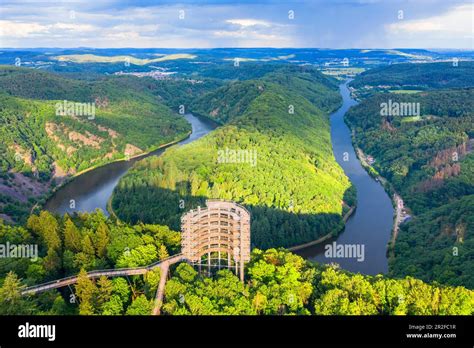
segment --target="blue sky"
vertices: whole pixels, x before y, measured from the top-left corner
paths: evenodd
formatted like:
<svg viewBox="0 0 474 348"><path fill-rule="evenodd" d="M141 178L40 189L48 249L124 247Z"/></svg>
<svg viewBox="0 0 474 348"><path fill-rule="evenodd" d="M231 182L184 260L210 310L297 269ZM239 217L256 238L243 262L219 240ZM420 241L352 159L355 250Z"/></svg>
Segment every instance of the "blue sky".
<svg viewBox="0 0 474 348"><path fill-rule="evenodd" d="M143 48L151 47L190 48L235 47L309 47L332 48L447 48L474 49L474 5L472 0L302 0L291 1L271 0L241 1L127 1L111 0L41 1L37 0L23 1L2 0L0 11L0 47L87 47L110 48L128 47Z"/></svg>

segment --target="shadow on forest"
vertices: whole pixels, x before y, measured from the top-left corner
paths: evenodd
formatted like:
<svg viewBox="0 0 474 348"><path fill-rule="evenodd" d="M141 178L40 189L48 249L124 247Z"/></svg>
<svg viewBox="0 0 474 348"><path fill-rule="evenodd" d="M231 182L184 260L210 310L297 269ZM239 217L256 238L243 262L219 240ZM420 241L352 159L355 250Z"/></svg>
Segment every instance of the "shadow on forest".
<svg viewBox="0 0 474 348"><path fill-rule="evenodd" d="M251 235L252 247L264 248L277 247L288 247L309 242L331 233L336 237L344 228L343 220L341 215L328 213L311 214L293 213L285 210L259 205L249 205L244 205L251 213ZM142 186L135 186L129 190L117 187L112 204L114 211L120 219L132 223L142 222L166 225L177 231L181 231L180 220L182 215L190 209L195 209L199 206L205 207L205 201L210 197L187 195L189 183L186 181L177 183L175 190L156 187ZM351 203L355 202L354 192L349 189L344 194L345 202Z"/></svg>

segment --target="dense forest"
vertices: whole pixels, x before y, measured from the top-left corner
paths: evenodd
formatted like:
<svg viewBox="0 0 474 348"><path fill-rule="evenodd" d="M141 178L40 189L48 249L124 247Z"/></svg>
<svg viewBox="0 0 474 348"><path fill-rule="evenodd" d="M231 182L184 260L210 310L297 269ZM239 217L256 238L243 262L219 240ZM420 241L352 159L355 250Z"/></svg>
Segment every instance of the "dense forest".
<svg viewBox="0 0 474 348"><path fill-rule="evenodd" d="M164 304L162 310L164 315L433 315L474 315L474 292L463 287L451 287L427 284L414 278L392 279L381 276L365 276L341 270L335 266L321 265L309 262L283 249L270 249L265 251L254 249L247 267L244 284L230 270L224 269L209 277L198 273L196 269L186 263L181 263L173 267L171 279L166 284ZM28 282L49 279L52 263L51 252L53 236L39 235L42 224L54 221L59 224L57 239L61 246L58 250L63 251L63 261L67 250L83 245L83 258L96 259L112 264L135 267L165 257L168 251L174 252L180 235L161 226L142 225L132 226L106 220L99 213L58 219L41 212L24 228L17 228L16 234L29 235L32 241L41 243L41 257L36 261L24 260L11 263L11 267L2 268L0 279L0 314L83 315L150 315L160 277L159 269L151 271L142 276L89 279L84 268L80 269L77 283L73 286L29 296L22 296L21 291ZM122 249L129 242L136 246L130 250ZM1 238L5 240L5 228L12 229L3 225Z"/></svg>
<svg viewBox="0 0 474 348"><path fill-rule="evenodd" d="M191 129L185 120L158 101L157 95L158 85L149 86L135 77L109 77L87 82L66 78L53 74L30 69L0 66L0 114L1 122L0 133L2 138L0 164L1 171L0 186L0 204L2 212L0 216L8 221L24 221L32 206L36 203L42 204L51 188L63 182L66 178L89 168L149 151L159 146L185 137ZM82 115L74 109L70 112L68 103L94 103L94 113Z"/></svg>
<svg viewBox="0 0 474 348"><path fill-rule="evenodd" d="M167 314L182 315L308 315L440 315L460 314L469 315L474 314L474 292L461 287L450 287L430 285L414 278L392 279L381 276L366 276L343 271L334 266L322 265L311 263L285 250L270 249L265 251L255 249L247 268L247 280L243 285L230 270L222 270L213 278L202 277L188 264L180 264L166 286L166 300L162 310Z"/></svg>
<svg viewBox="0 0 474 348"><path fill-rule="evenodd" d="M377 172L389 180L392 188L400 194L413 217L411 221L402 224L395 246L394 256L390 261L390 275L397 276L411 275L427 281L437 281L453 285L462 285L474 289L474 259L472 253L474 222L474 156L472 152L474 133L474 88L427 91L414 94L397 94L379 93L367 99L349 111L346 118L355 134L355 143L368 155L374 156L375 162L372 167ZM410 103L419 103L420 115L381 115L381 106L389 101L393 104Z"/></svg>
<svg viewBox="0 0 474 348"><path fill-rule="evenodd" d="M0 257L0 314L101 314L105 315L134 314L149 314L151 310L151 299L155 294L160 275L159 270L153 270L142 276L132 276L128 280L124 278L108 279L103 277L95 282L85 277L85 272L96 269L116 268L145 266L176 253L180 250L180 233L172 231L165 226L139 224L133 226L108 219L100 212L59 217L43 211L38 215L31 215L25 226L15 226L5 225L0 219L0 244L9 246L37 245L37 257L30 258ZM81 275L75 287L75 296L72 297L68 288L51 291L27 298L20 295L21 289L27 286L70 275Z"/></svg>
<svg viewBox="0 0 474 348"><path fill-rule="evenodd" d="M474 263L473 259L474 241L472 234L474 230L474 195L471 194L449 203L430 210L418 216L411 222L402 225L395 247L395 256L390 265L390 276L397 277L403 277L407 274L426 281L435 280L443 284L462 285L470 289L474 288L473 276L474 272Z"/></svg>
<svg viewBox="0 0 474 348"><path fill-rule="evenodd" d="M387 67L380 67L368 70L360 74L351 84L354 88L358 88L368 87L372 88L382 86L393 88L426 89L451 88L460 88L473 86L474 82L473 78L474 74L474 62L470 61L460 61L456 62L451 62L415 64L411 63L399 64L394 64Z"/></svg>
<svg viewBox="0 0 474 348"><path fill-rule="evenodd" d="M254 79L245 79L246 75L238 75L245 82L239 82L229 83L214 92L205 94L201 97L193 99L192 108L193 112L210 118L221 123L226 123L242 115L258 95L265 89L265 85L269 83L278 85L290 91L297 91L298 95L303 97L309 101L323 112L328 113L334 110L341 101L339 94L334 91L334 80L323 75L314 73L310 74L300 74L297 80L291 76L292 69L284 68L281 67L256 80ZM325 90L324 96L320 95L321 89ZM258 70L254 72L258 77Z"/></svg>
<svg viewBox="0 0 474 348"><path fill-rule="evenodd" d="M113 195L112 207L117 215L126 221L166 224L174 229L180 229L180 217L184 211L204 204L205 198L220 198L229 199L245 204L252 212L252 243L258 247L289 246L314 240L324 235L339 233L343 228L342 216L355 201L355 194L347 178L336 162L332 153L327 112L336 108L340 102L335 81L324 77L313 68L289 67L270 73L260 80L251 80L235 82L196 99L196 108L207 117L226 123L208 135L190 144L169 149L160 158L150 158L139 162L122 178ZM225 161L219 160L219 154L233 152ZM206 108L212 100L218 111ZM244 153L243 157L235 157L236 152ZM319 98L327 102L310 102Z"/></svg>

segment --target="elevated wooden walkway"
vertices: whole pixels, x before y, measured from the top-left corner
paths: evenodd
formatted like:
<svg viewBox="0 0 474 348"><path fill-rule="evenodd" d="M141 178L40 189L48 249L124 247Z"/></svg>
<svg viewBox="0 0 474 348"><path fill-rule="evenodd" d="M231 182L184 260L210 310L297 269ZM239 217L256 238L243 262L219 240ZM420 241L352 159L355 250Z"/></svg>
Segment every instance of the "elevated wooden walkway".
<svg viewBox="0 0 474 348"><path fill-rule="evenodd" d="M170 265L181 261L184 259L182 254L177 254L167 258L146 266L131 268L110 269L102 270L95 270L87 273L88 278L93 279L103 276L110 277L114 277L136 275L141 275L157 267L161 268L166 267L166 272ZM28 295L40 293L45 291L70 285L77 282L78 276L71 276L36 285L27 288L22 291L22 295ZM160 283L163 278L162 276L160 279ZM163 274L163 268L161 273Z"/></svg>

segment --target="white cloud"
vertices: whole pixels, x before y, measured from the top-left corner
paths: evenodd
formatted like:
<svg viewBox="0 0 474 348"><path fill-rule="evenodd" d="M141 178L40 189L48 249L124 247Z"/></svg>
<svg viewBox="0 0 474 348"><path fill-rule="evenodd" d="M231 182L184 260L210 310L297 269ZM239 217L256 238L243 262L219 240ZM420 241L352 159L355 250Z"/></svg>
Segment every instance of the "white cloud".
<svg viewBox="0 0 474 348"><path fill-rule="evenodd" d="M293 37L295 26L284 24L262 20L249 18L234 18L224 20L224 23L231 24L230 26L224 26L212 31L212 36L217 39L222 40L227 40L232 45L238 47L256 47L260 46L265 47L288 47L295 46L297 43Z"/></svg>
<svg viewBox="0 0 474 348"><path fill-rule="evenodd" d="M238 31L215 31L213 34L217 37L221 37L242 38L250 38L254 40L274 40L278 38L279 37L278 35L259 33L254 31L240 30Z"/></svg>
<svg viewBox="0 0 474 348"><path fill-rule="evenodd" d="M2 4L0 19L0 47L75 47L79 46L102 47L234 47L258 46L289 47L364 47L473 48L473 7L469 0L450 0L455 4L449 5L447 0L427 0L423 1L405 0L390 1L376 0L340 0L296 1L294 7L296 18L291 22L285 17L288 9L280 0L256 0L251 3L238 1L234 4L229 2L181 1L132 2L123 0L31 1L1 0ZM394 15L399 8L404 8L408 17L417 18L394 21ZM179 10L185 10L185 20L178 20ZM69 16L72 10L76 12L74 17Z"/></svg>
<svg viewBox="0 0 474 348"><path fill-rule="evenodd" d="M443 33L443 36L450 35L463 34L467 35L472 32L472 28L474 17L474 4L466 4L453 8L444 14L423 19L413 20L400 20L399 22L390 24L387 28L390 33L395 34L406 34L429 33Z"/></svg>
<svg viewBox="0 0 474 348"><path fill-rule="evenodd" d="M422 48L433 48L474 49L474 4L466 4L453 7L442 14L425 18L413 20L401 20L386 26L385 41L387 47Z"/></svg>
<svg viewBox="0 0 474 348"><path fill-rule="evenodd" d="M242 27L260 26L269 27L273 25L269 22L261 20L251 19L230 19L225 21L228 23L238 25Z"/></svg>
<svg viewBox="0 0 474 348"><path fill-rule="evenodd" d="M0 20L0 36L7 37L15 37L22 38L27 37L31 35L43 33L48 31L48 26L42 25L38 23L25 23L14 21Z"/></svg>
<svg viewBox="0 0 474 348"><path fill-rule="evenodd" d="M51 28L49 29L58 30L68 30L78 32L88 32L93 31L98 29L98 28L92 25L86 24L64 23L57 23L55 24L47 27Z"/></svg>

